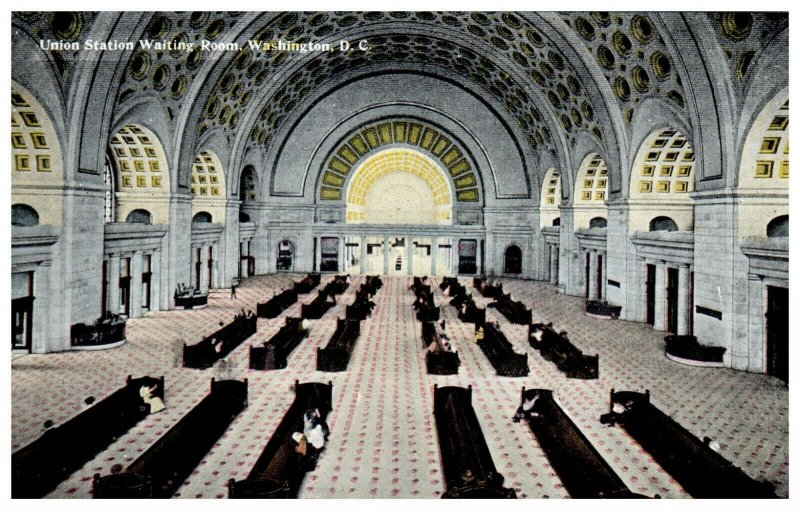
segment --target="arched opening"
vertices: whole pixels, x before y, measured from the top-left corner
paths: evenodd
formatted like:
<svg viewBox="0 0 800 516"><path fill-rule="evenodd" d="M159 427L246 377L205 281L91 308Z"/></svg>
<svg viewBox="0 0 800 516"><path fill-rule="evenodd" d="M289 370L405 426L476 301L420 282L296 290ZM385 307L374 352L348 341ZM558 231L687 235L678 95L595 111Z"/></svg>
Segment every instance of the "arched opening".
<svg viewBox="0 0 800 516"><path fill-rule="evenodd" d="M521 274L522 270L522 252L519 246L512 244L506 248L504 259L504 272L507 274Z"/></svg>
<svg viewBox="0 0 800 516"><path fill-rule="evenodd" d="M242 172L240 179L239 190L239 198L240 202L239 211L239 222L250 222L251 216L243 211L249 203L256 200L256 183L255 170L251 165L247 165Z"/></svg>
<svg viewBox="0 0 800 516"><path fill-rule="evenodd" d="M284 240L278 243L278 248L276 268L279 271L293 271L293 259L295 250L295 246L293 242L289 240Z"/></svg>
<svg viewBox="0 0 800 516"><path fill-rule="evenodd" d="M452 199L450 186L442 169L432 160L420 152L402 148L394 148L376 153L365 160L356 170L347 188L347 197L346 219L348 223L437 225L450 224L452 219Z"/></svg>
<svg viewBox="0 0 800 516"><path fill-rule="evenodd" d="M246 223L251 221L250 215L242 211L240 211L239 216L239 222L242 223Z"/></svg>
<svg viewBox="0 0 800 516"><path fill-rule="evenodd" d="M560 227L560 217L556 217L552 222L552 226L556 227Z"/></svg>
<svg viewBox="0 0 800 516"><path fill-rule="evenodd" d="M607 226L607 219L603 217L595 217L590 220L589 224L589 228L591 229L600 228L606 228Z"/></svg>
<svg viewBox="0 0 800 516"><path fill-rule="evenodd" d="M542 184L540 202L540 218L542 227L546 227L549 221L553 220L554 215L557 220L560 212L559 205L561 197L561 179L558 170L554 168L549 168L546 173Z"/></svg>
<svg viewBox="0 0 800 516"><path fill-rule="evenodd" d="M605 203L608 190L608 169L603 159L597 153L591 153L584 158L576 174L573 204L574 208L573 219L573 226L576 230L589 227L591 219L599 217L605 218L607 213Z"/></svg>
<svg viewBox="0 0 800 516"><path fill-rule="evenodd" d="M649 227L649 231L678 231L678 227L674 220L669 217L663 216L658 216L650 220Z"/></svg>
<svg viewBox="0 0 800 516"><path fill-rule="evenodd" d="M142 209L143 203L148 212L156 214L158 220L150 221L157 223L168 223L169 183L168 163L165 152L160 142L153 132L142 126L135 124L127 124L119 129L110 139L108 147L112 158L110 165L115 176L112 181L115 188L115 197L112 202L116 213L110 219L128 221L130 210Z"/></svg>
<svg viewBox="0 0 800 516"><path fill-rule="evenodd" d="M782 215L771 220L768 224L766 230L767 236L768 238L789 237L789 215Z"/></svg>
<svg viewBox="0 0 800 516"><path fill-rule="evenodd" d="M12 226L30 227L39 225L39 215L37 211L30 206L23 204L13 204L11 210L11 220Z"/></svg>
<svg viewBox="0 0 800 516"><path fill-rule="evenodd" d="M212 223L212 215L206 211L202 211L195 214L192 219L192 223Z"/></svg>
<svg viewBox="0 0 800 516"><path fill-rule="evenodd" d="M126 223L131 224L152 224L152 216L150 212L146 210L142 209L134 209L128 213L126 219Z"/></svg>
<svg viewBox="0 0 800 516"><path fill-rule="evenodd" d="M640 147L633 164L629 188L630 205L629 228L631 232L647 230L644 223L668 209L679 228L690 231L694 226L694 216L693 203L689 195L694 189L695 154L690 140L679 131L672 128L663 128L652 132L645 140Z"/></svg>

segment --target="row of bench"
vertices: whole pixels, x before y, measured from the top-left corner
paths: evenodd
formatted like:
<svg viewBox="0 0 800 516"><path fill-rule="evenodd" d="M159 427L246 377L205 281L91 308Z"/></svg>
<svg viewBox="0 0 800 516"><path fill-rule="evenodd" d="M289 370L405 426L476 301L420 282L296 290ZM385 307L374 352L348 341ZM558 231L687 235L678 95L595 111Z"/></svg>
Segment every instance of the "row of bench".
<svg viewBox="0 0 800 516"><path fill-rule="evenodd" d="M253 315L236 315L232 322L222 327L214 333L193 345L184 345L182 354L183 366L188 368L203 369L210 367L218 360L224 358L248 338L257 332L257 318Z"/></svg>

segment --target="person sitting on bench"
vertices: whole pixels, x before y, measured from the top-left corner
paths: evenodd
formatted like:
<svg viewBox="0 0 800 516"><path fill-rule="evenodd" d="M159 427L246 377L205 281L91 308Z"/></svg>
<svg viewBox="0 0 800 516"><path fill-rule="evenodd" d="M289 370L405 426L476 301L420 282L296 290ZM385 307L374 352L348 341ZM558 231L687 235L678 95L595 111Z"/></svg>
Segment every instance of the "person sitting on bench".
<svg viewBox="0 0 800 516"><path fill-rule="evenodd" d="M329 434L329 430L325 421L320 417L320 413L317 408L307 410L304 416L304 435L306 439L312 446L311 453L311 458L316 459L321 451L324 447Z"/></svg>
<svg viewBox="0 0 800 516"><path fill-rule="evenodd" d="M513 418L512 418L514 422L518 422L522 420L527 420L533 417L538 417L538 413L534 411L535 405L539 397L538 393L531 398L525 398L520 406L517 410Z"/></svg>
<svg viewBox="0 0 800 516"><path fill-rule="evenodd" d="M155 384L151 386L145 384L140 388L139 393L144 403L149 406L149 413L151 414L159 412L165 409L165 404L161 398L152 394L159 387Z"/></svg>
<svg viewBox="0 0 800 516"><path fill-rule="evenodd" d="M539 327L533 331L530 336L535 340L538 342L541 342L543 337L543 328Z"/></svg>
<svg viewBox="0 0 800 516"><path fill-rule="evenodd" d="M475 333L473 337L473 344L479 345L484 339L484 330L483 326L477 323L476 324L476 328Z"/></svg>
<svg viewBox="0 0 800 516"><path fill-rule="evenodd" d="M611 427L615 426L616 423L622 421L624 417L625 413L630 407L614 401L610 412L606 414L601 415L600 421L601 423ZM631 400L630 404L634 403Z"/></svg>

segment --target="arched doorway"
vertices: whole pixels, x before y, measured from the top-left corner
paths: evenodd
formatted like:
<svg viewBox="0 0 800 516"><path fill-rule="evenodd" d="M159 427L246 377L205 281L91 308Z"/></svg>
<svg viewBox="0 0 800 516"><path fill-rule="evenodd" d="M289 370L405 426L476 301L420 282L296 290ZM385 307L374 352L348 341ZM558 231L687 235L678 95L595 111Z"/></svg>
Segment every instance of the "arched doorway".
<svg viewBox="0 0 800 516"><path fill-rule="evenodd" d="M512 244L506 248L504 259L504 273L509 274L521 274L522 270L522 252L519 246Z"/></svg>

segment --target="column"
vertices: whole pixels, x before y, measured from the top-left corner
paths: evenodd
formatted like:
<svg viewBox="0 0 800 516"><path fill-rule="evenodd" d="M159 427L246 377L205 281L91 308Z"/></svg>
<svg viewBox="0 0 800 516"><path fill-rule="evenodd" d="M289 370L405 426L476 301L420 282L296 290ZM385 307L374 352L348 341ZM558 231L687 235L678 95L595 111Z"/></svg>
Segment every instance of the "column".
<svg viewBox="0 0 800 516"><path fill-rule="evenodd" d="M383 274L388 276L389 272L389 237L383 236Z"/></svg>
<svg viewBox="0 0 800 516"><path fill-rule="evenodd" d="M600 289L599 296L601 301L605 301L607 298L606 290L607 288L607 256L604 252L599 255L602 259L602 265L599 272L600 274Z"/></svg>
<svg viewBox="0 0 800 516"><path fill-rule="evenodd" d="M130 308L129 310L130 318L138 318L142 316L142 285L143 257L141 251L135 251L131 259Z"/></svg>
<svg viewBox="0 0 800 516"><path fill-rule="evenodd" d="M438 237L432 237L431 240L431 276L436 276L437 274L438 247Z"/></svg>
<svg viewBox="0 0 800 516"><path fill-rule="evenodd" d="M161 276L160 268L161 254L161 250L156 250L152 253L151 262L151 306L150 311L155 311L160 310L160 297L159 293L161 288L160 280Z"/></svg>
<svg viewBox="0 0 800 516"><path fill-rule="evenodd" d="M360 267L359 271L361 275L367 274L366 273L367 246L365 237L361 236L359 242L360 261L359 265Z"/></svg>
<svg viewBox="0 0 800 516"><path fill-rule="evenodd" d="M653 328L656 330L665 331L665 300L666 266L664 262L660 261L656 262L655 287L654 316L654 323Z"/></svg>
<svg viewBox="0 0 800 516"><path fill-rule="evenodd" d="M588 300L598 300L597 277L597 251L593 250L589 250L588 255L589 266L588 283L589 281L588 290Z"/></svg>
<svg viewBox="0 0 800 516"><path fill-rule="evenodd" d="M405 236L406 244L406 250L407 268L407 272L410 276L414 274L413 269L413 255L414 249L411 236Z"/></svg>
<svg viewBox="0 0 800 516"><path fill-rule="evenodd" d="M208 250L209 246L207 244L203 244L200 248L200 275L199 277L200 291L207 291L208 277L208 268L207 264L208 254Z"/></svg>
<svg viewBox="0 0 800 516"><path fill-rule="evenodd" d="M108 294L109 296L108 309L111 313L118 314L120 309L119 297L120 263L120 256L117 254L112 254L109 259Z"/></svg>
<svg viewBox="0 0 800 516"><path fill-rule="evenodd" d="M689 305L689 268L688 264L680 264L678 267L678 294L677 335L681 336L685 335L689 335L689 321L691 308Z"/></svg>
<svg viewBox="0 0 800 516"><path fill-rule="evenodd" d="M550 283L554 285L558 285L558 258L559 254L557 245L550 245Z"/></svg>

